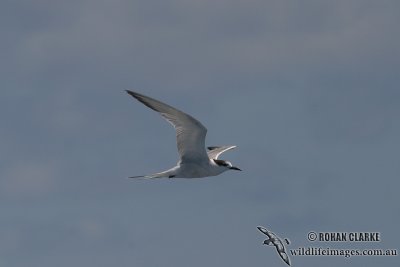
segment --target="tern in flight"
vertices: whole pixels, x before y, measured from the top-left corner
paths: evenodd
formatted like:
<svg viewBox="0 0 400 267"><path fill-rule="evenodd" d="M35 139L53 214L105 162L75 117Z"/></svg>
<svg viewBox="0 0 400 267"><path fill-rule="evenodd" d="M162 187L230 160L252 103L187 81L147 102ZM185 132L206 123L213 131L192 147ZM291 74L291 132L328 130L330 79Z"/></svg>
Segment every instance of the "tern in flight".
<svg viewBox="0 0 400 267"><path fill-rule="evenodd" d="M127 93L148 107L156 111L170 123L172 124L176 131L177 146L180 158L176 166L168 170L150 175L134 176L129 178L161 178L165 177L172 178L198 178L218 175L228 170L235 170L242 171L237 167L233 166L229 161L218 159L221 154L236 147L235 145L225 146L213 146L209 147L207 152L205 148L205 140L207 129L197 120L191 116L173 107L154 99L126 89Z"/></svg>

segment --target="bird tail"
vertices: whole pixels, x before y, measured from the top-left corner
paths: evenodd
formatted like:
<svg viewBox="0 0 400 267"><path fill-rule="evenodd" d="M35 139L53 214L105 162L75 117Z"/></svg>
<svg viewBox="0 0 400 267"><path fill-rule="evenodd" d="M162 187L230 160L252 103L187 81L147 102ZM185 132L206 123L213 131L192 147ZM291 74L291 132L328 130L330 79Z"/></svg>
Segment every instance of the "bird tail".
<svg viewBox="0 0 400 267"><path fill-rule="evenodd" d="M163 178L161 177L155 177L152 175L144 175L140 176L133 176L128 178L139 179L150 179L159 178Z"/></svg>
<svg viewBox="0 0 400 267"><path fill-rule="evenodd" d="M164 178L168 177L171 178L175 175L172 175L170 171L166 171L162 172L149 175L147 175L133 176L128 178L141 179L151 179L160 178Z"/></svg>

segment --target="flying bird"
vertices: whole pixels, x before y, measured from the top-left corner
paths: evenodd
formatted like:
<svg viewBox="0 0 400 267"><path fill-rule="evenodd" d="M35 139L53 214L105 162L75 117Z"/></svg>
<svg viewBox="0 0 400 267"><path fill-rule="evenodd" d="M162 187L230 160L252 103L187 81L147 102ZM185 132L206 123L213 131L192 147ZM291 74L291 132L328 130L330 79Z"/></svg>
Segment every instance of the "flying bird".
<svg viewBox="0 0 400 267"><path fill-rule="evenodd" d="M198 178L218 175L228 170L236 170L241 171L241 169L232 165L229 161L218 159L221 154L236 147L235 145L225 146L213 146L209 147L207 152L205 148L205 140L207 129L197 120L191 116L171 106L149 97L126 89L127 93L143 104L157 112L169 122L172 124L176 131L177 146L180 158L176 166L165 171L149 175L133 176L129 178L148 178L146 179L167 177L170 178Z"/></svg>
<svg viewBox="0 0 400 267"><path fill-rule="evenodd" d="M263 244L269 245L271 246L275 246L276 249L278 254L284 262L290 266L290 260L288 255L286 252L285 247L281 239L274 233L261 226L257 226L258 230L262 232L264 234L268 236L268 239L264 240ZM288 239L285 238L285 243L288 244L290 243Z"/></svg>

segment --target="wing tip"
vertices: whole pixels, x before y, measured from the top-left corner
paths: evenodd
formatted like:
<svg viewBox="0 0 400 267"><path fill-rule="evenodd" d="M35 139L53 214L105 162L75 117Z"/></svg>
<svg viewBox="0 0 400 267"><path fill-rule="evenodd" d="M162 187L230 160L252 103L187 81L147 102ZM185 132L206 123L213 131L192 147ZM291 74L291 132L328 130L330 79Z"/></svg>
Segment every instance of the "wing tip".
<svg viewBox="0 0 400 267"><path fill-rule="evenodd" d="M125 90L125 92L132 96L136 96L136 93L130 90Z"/></svg>
<svg viewBox="0 0 400 267"><path fill-rule="evenodd" d="M261 232L265 234L267 234L268 231L269 230L264 227L262 226L257 226L257 229Z"/></svg>

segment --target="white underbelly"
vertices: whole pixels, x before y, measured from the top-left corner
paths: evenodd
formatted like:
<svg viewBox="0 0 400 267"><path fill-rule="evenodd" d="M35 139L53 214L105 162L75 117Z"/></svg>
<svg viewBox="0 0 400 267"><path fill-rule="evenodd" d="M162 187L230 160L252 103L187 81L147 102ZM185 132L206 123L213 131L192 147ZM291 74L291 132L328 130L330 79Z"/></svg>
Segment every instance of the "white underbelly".
<svg viewBox="0 0 400 267"><path fill-rule="evenodd" d="M224 170L213 165L208 165L188 164L182 164L184 165L180 165L180 169L179 173L174 177L179 178L199 178L218 175L224 171Z"/></svg>

